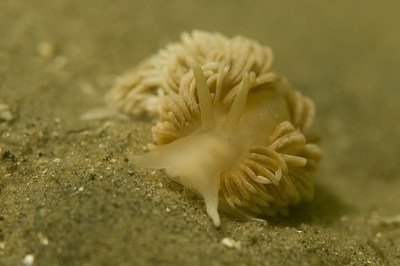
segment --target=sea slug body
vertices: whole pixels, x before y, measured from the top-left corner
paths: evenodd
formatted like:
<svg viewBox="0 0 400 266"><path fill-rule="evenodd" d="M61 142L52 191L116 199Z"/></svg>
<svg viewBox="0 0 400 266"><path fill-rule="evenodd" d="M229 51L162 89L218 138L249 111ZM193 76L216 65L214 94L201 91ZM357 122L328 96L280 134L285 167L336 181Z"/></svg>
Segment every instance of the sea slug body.
<svg viewBox="0 0 400 266"><path fill-rule="evenodd" d="M188 188L204 199L207 212L216 227L220 226L219 208L229 213L251 217L262 217L288 214L288 207L313 198L313 178L321 156L321 152L317 144L311 143L306 134L313 122L315 111L313 101L290 87L286 79L278 77L272 69L273 55L270 48L263 46L252 40L239 36L230 39L220 34L195 31L191 34L183 33L181 43L169 44L166 48L123 76L107 96L109 107L117 113L122 113L134 116L147 115L155 117L158 121L152 130L153 136L158 145L148 153L141 156L129 156L130 161L136 166L155 169L165 169L166 174L172 179Z"/></svg>

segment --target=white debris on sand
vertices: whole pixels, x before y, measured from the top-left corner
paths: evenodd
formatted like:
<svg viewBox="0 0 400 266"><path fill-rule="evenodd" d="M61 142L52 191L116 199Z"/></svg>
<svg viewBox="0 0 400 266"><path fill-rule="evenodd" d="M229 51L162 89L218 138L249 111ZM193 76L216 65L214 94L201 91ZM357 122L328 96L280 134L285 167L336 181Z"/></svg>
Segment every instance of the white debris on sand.
<svg viewBox="0 0 400 266"><path fill-rule="evenodd" d="M238 250L242 248L241 247L240 241L236 241L230 238L226 237L221 240L221 242L222 244L230 248L233 248Z"/></svg>

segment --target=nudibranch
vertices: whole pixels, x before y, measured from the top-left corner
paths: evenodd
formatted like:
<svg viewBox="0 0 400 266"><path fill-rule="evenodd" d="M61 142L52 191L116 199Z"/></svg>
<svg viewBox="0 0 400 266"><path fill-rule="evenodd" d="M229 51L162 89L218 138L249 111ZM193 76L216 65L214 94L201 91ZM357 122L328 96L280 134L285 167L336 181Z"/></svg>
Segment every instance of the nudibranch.
<svg viewBox="0 0 400 266"><path fill-rule="evenodd" d="M170 44L165 48L136 68L123 75L107 97L110 107L118 112L134 116L146 114L154 117L159 121L152 129L153 137L157 144L150 152L141 156L129 156L130 160L135 166L154 169L163 169L170 178L186 187L205 200L206 210L216 227L220 227L220 218L218 209L242 216L253 217L262 217L288 214L288 207L313 198L313 178L321 156L320 148L305 135L314 121L315 109L313 101L290 87L286 79L280 77L272 70L273 58L272 50L240 35L230 39L220 34L200 31L195 31L191 34L182 33L181 42Z"/></svg>

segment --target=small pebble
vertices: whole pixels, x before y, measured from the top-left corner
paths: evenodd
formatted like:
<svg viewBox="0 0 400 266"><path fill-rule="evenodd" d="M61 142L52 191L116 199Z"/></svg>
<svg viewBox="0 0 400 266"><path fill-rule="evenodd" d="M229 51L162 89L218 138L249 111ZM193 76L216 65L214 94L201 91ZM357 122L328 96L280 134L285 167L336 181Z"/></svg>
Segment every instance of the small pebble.
<svg viewBox="0 0 400 266"><path fill-rule="evenodd" d="M53 43L47 42L42 42L37 46L37 50L40 56L45 57L50 57L54 56L55 52L55 45Z"/></svg>
<svg viewBox="0 0 400 266"><path fill-rule="evenodd" d="M39 231L38 236L39 240L42 245L47 246L49 242L48 238L45 236L40 232Z"/></svg>
<svg viewBox="0 0 400 266"><path fill-rule="evenodd" d="M6 104L4 103L0 103L0 121L4 121L9 122L13 120L13 115L12 115L10 107Z"/></svg>
<svg viewBox="0 0 400 266"><path fill-rule="evenodd" d="M23 265L28 266L29 266L33 265L35 257L33 256L35 255L29 254L25 256L23 260Z"/></svg>
<svg viewBox="0 0 400 266"><path fill-rule="evenodd" d="M314 253L318 250L314 247L310 247L312 248L307 248L307 252L310 253Z"/></svg>

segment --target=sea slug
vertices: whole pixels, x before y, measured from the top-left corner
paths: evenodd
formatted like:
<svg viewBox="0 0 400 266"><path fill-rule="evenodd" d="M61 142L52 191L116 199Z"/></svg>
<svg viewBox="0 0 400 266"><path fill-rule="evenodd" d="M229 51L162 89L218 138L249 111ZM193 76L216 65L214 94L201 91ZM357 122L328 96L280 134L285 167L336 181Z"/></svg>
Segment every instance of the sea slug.
<svg viewBox="0 0 400 266"><path fill-rule="evenodd" d="M250 217L262 217L288 214L288 207L313 198L313 178L321 156L321 152L317 144L310 141L307 137L307 133L314 120L315 110L313 101L290 87L286 79L278 76L272 69L273 54L271 49L245 37L239 36L230 39L220 34L200 31L195 31L190 34L183 32L180 43L172 43L144 62L138 67L125 73L107 96L109 107L116 113L121 113L133 116L148 115L155 117L158 121L151 131L158 146L142 156L129 156L130 161L136 166L155 169L163 169L170 178L185 186L204 199L207 212L216 226L220 227L220 219L218 209L238 215Z"/></svg>

